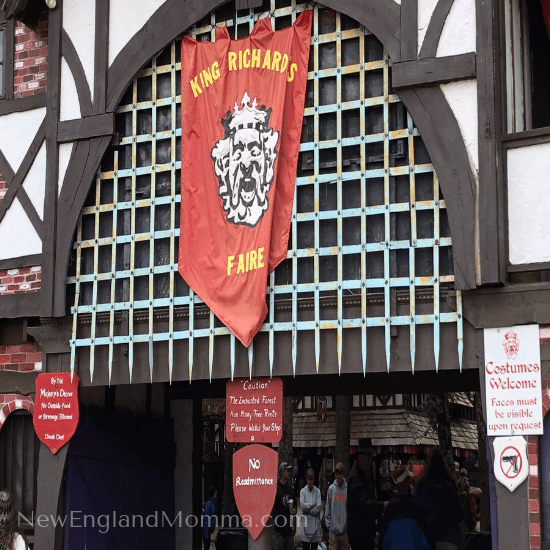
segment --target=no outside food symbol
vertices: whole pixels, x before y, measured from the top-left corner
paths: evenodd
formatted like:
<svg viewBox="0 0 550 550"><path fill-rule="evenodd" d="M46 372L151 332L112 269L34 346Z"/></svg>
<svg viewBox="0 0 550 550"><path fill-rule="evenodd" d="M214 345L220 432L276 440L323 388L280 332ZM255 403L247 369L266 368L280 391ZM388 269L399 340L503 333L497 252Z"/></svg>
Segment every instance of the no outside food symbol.
<svg viewBox="0 0 550 550"><path fill-rule="evenodd" d="M507 478L512 479L517 477L520 473L522 469L522 458L520 452L516 448L512 446L507 446L502 452L500 458L500 465L502 472Z"/></svg>

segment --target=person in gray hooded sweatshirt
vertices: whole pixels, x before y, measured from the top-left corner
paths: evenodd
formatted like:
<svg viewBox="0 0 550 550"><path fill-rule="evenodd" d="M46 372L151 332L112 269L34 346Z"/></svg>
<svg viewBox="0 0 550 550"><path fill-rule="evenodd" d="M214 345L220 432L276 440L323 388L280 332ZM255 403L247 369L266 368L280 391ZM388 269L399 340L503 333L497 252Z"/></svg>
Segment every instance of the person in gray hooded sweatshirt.
<svg viewBox="0 0 550 550"><path fill-rule="evenodd" d="M346 508L347 492L347 484L344 475L344 467L342 463L337 463L335 470L335 480L329 487L327 494L327 499L325 513L325 523L330 533L329 546L330 550L349 550L349 545L347 531L347 512Z"/></svg>

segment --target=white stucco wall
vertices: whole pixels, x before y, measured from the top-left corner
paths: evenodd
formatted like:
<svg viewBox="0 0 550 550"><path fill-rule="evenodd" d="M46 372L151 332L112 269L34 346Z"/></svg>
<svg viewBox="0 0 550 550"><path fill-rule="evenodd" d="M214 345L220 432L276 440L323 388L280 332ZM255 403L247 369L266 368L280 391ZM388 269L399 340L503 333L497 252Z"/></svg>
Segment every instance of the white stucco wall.
<svg viewBox="0 0 550 550"><path fill-rule="evenodd" d="M61 192L66 173L70 159L73 150L74 142L69 143L59 144L59 159L58 182L58 194L62 193Z"/></svg>
<svg viewBox="0 0 550 550"><path fill-rule="evenodd" d="M46 174L46 144L44 141L23 184L23 187L34 206L40 218L43 219L44 209L45 188Z"/></svg>
<svg viewBox="0 0 550 550"><path fill-rule="evenodd" d="M475 0L454 0L453 4L445 22L437 50L437 57L456 55L476 51L476 29Z"/></svg>
<svg viewBox="0 0 550 550"><path fill-rule="evenodd" d="M418 0L418 14L417 18L418 22L418 52L420 52L425 35L433 14L434 9L438 2L438 0Z"/></svg>
<svg viewBox="0 0 550 550"><path fill-rule="evenodd" d="M17 172L46 114L46 107L28 111L0 116L0 149L6 158L14 172Z"/></svg>
<svg viewBox="0 0 550 550"><path fill-rule="evenodd" d="M81 118L80 106L75 81L68 64L63 57L61 68L61 82L60 105L60 121L77 119Z"/></svg>
<svg viewBox="0 0 550 550"><path fill-rule="evenodd" d="M468 80L448 83L440 86L457 120L467 151L471 166L475 176L477 177L479 166L478 141L478 113L477 90L477 80Z"/></svg>
<svg viewBox="0 0 550 550"><path fill-rule="evenodd" d="M152 15L167 0L117 0L110 2L109 31L109 66L128 42L145 24ZM187 8L182 3L182 10Z"/></svg>
<svg viewBox="0 0 550 550"><path fill-rule="evenodd" d="M75 48L82 64L88 82L93 102L94 80L95 35L95 1L64 0L63 5L63 25Z"/></svg>
<svg viewBox="0 0 550 550"><path fill-rule="evenodd" d="M2 242L0 249L0 260L15 258L42 253L42 243L19 201L16 197L0 223L0 242Z"/></svg>
<svg viewBox="0 0 550 550"><path fill-rule="evenodd" d="M507 156L508 212L509 224L509 262L514 265L550 261L550 144L547 143L508 150Z"/></svg>

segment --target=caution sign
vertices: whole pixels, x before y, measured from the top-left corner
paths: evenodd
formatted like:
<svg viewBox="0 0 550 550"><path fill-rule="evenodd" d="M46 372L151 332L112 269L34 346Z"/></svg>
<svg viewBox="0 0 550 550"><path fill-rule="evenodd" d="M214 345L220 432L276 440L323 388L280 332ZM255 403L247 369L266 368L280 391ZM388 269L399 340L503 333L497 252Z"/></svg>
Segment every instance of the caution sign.
<svg viewBox="0 0 550 550"><path fill-rule="evenodd" d="M512 437L503 437L495 438L494 443L494 466L495 478L512 492L528 477L528 459L526 450L527 446L525 439L519 435Z"/></svg>

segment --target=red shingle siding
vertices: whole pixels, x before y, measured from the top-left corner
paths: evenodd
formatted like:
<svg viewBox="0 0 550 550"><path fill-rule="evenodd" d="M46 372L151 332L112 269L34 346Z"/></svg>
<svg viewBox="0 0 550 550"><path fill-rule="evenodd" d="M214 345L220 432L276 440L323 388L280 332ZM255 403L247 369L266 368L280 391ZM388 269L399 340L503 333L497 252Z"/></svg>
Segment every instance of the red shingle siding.
<svg viewBox="0 0 550 550"><path fill-rule="evenodd" d="M16 22L14 45L15 49L14 56L14 97L19 98L45 92L47 87L47 66L48 44L48 12L44 11L36 32L30 29L20 22Z"/></svg>
<svg viewBox="0 0 550 550"><path fill-rule="evenodd" d="M40 290L41 284L41 269L40 265L35 267L26 267L10 269L0 269L0 295L34 292Z"/></svg>

